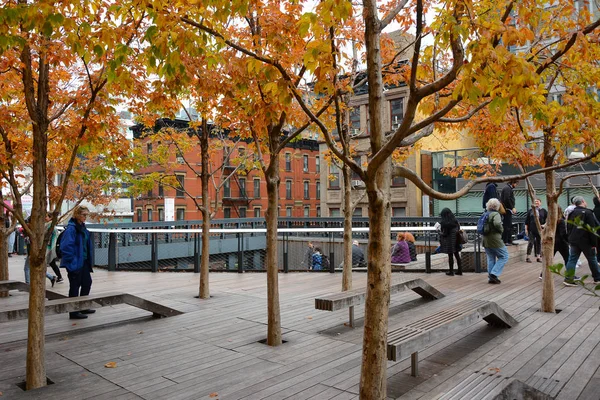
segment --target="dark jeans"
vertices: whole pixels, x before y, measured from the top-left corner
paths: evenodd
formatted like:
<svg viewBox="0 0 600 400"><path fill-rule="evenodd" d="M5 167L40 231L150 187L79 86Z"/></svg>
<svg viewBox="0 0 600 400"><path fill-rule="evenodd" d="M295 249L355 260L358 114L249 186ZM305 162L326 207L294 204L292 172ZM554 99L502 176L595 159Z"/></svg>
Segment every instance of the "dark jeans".
<svg viewBox="0 0 600 400"><path fill-rule="evenodd" d="M561 255L564 261L564 265L566 266L569 258L569 247L566 245L558 245L560 246L555 246L554 250L554 254L556 254L556 252L559 252Z"/></svg>
<svg viewBox="0 0 600 400"><path fill-rule="evenodd" d="M449 268L449 269L452 273L454 266L454 257L456 257L458 270L460 272L462 272L462 266L461 261L460 252L456 252L453 254L448 254Z"/></svg>
<svg viewBox="0 0 600 400"><path fill-rule="evenodd" d="M595 248L592 248L587 245L581 245L570 243L570 253L568 261L566 267L567 272L571 274L570 276L574 276L574 271L576 267L577 261L582 253L583 253L587 260L590 270L595 281L600 281L600 272L597 261L596 256L596 252Z"/></svg>
<svg viewBox="0 0 600 400"><path fill-rule="evenodd" d="M90 292L92 283L92 279L90 270L88 267L84 267L74 272L68 271L68 277L70 285L69 290L69 297L87 296ZM71 315L77 314L79 312L72 312Z"/></svg>
<svg viewBox="0 0 600 400"><path fill-rule="evenodd" d="M503 216L503 229L502 238L504 243L512 243L512 215L511 211L507 209L505 214Z"/></svg>
<svg viewBox="0 0 600 400"><path fill-rule="evenodd" d="M531 253L532 247L534 250L534 255L536 256L540 256L541 254L541 238L538 232L532 232L530 229L529 236L529 241L526 253L528 257Z"/></svg>

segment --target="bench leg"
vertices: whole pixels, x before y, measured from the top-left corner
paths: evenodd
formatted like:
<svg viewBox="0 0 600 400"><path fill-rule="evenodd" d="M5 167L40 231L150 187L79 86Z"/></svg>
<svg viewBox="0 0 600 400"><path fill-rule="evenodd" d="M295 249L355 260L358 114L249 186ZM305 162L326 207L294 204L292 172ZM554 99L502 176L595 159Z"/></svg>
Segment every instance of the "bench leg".
<svg viewBox="0 0 600 400"><path fill-rule="evenodd" d="M349 325L350 327L354 327L354 306L350 306L349 311Z"/></svg>
<svg viewBox="0 0 600 400"><path fill-rule="evenodd" d="M418 368L418 352L415 352L411 354L411 376L416 377L418 377L419 373Z"/></svg>

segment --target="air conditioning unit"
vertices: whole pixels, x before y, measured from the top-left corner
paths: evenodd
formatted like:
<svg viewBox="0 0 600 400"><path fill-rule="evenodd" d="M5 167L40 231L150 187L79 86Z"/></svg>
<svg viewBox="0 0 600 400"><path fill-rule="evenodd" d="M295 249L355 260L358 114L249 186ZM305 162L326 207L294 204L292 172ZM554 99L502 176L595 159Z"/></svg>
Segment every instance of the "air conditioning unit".
<svg viewBox="0 0 600 400"><path fill-rule="evenodd" d="M354 137L360 135L361 133L360 129L352 129L351 132L351 137Z"/></svg>
<svg viewBox="0 0 600 400"><path fill-rule="evenodd" d="M365 186L363 181L361 180L352 180L351 182L351 186L354 188L360 188Z"/></svg>
<svg viewBox="0 0 600 400"><path fill-rule="evenodd" d="M184 158L181 156L177 156L176 159L177 163L182 164L184 164Z"/></svg>

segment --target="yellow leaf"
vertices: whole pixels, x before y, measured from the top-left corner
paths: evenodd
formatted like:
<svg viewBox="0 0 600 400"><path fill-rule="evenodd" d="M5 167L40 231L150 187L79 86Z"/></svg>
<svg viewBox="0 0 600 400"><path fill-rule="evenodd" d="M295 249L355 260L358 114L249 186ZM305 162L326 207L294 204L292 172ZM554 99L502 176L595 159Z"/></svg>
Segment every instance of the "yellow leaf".
<svg viewBox="0 0 600 400"><path fill-rule="evenodd" d="M216 392L214 392L209 395L210 398L214 398L218 397L218 393Z"/></svg>
<svg viewBox="0 0 600 400"><path fill-rule="evenodd" d="M106 369L107 368L115 368L117 367L117 363L115 362L109 362L104 365Z"/></svg>

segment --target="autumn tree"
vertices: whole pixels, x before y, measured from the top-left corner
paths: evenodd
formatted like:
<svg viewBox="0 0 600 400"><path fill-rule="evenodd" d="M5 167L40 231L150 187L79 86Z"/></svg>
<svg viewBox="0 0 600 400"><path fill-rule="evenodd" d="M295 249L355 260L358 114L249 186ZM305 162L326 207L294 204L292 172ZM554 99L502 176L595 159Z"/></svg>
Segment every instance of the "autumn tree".
<svg viewBox="0 0 600 400"><path fill-rule="evenodd" d="M77 167L90 162L81 178L93 180L105 176L106 170L128 156L128 145L124 147L114 106L120 97L135 97L133 93L142 94L145 89L138 81L144 74L131 62L135 53L131 46L138 35L141 19L132 17L125 8L100 2L80 3L45 1L26 2L5 0L0 11L0 51L3 88L0 122L1 126L4 176L14 195L14 215L30 239L29 253L31 266L28 329L26 384L28 390L46 385L44 350L45 250L64 200L69 194L69 184ZM18 169L28 165L32 172L33 202L29 221L25 222L20 195L22 186L17 178ZM50 185L53 220L48 228L45 224ZM53 190L48 179L56 174L62 175L61 184ZM14 162L21 157L30 161L29 165ZM50 155L57 164L47 160Z"/></svg>

